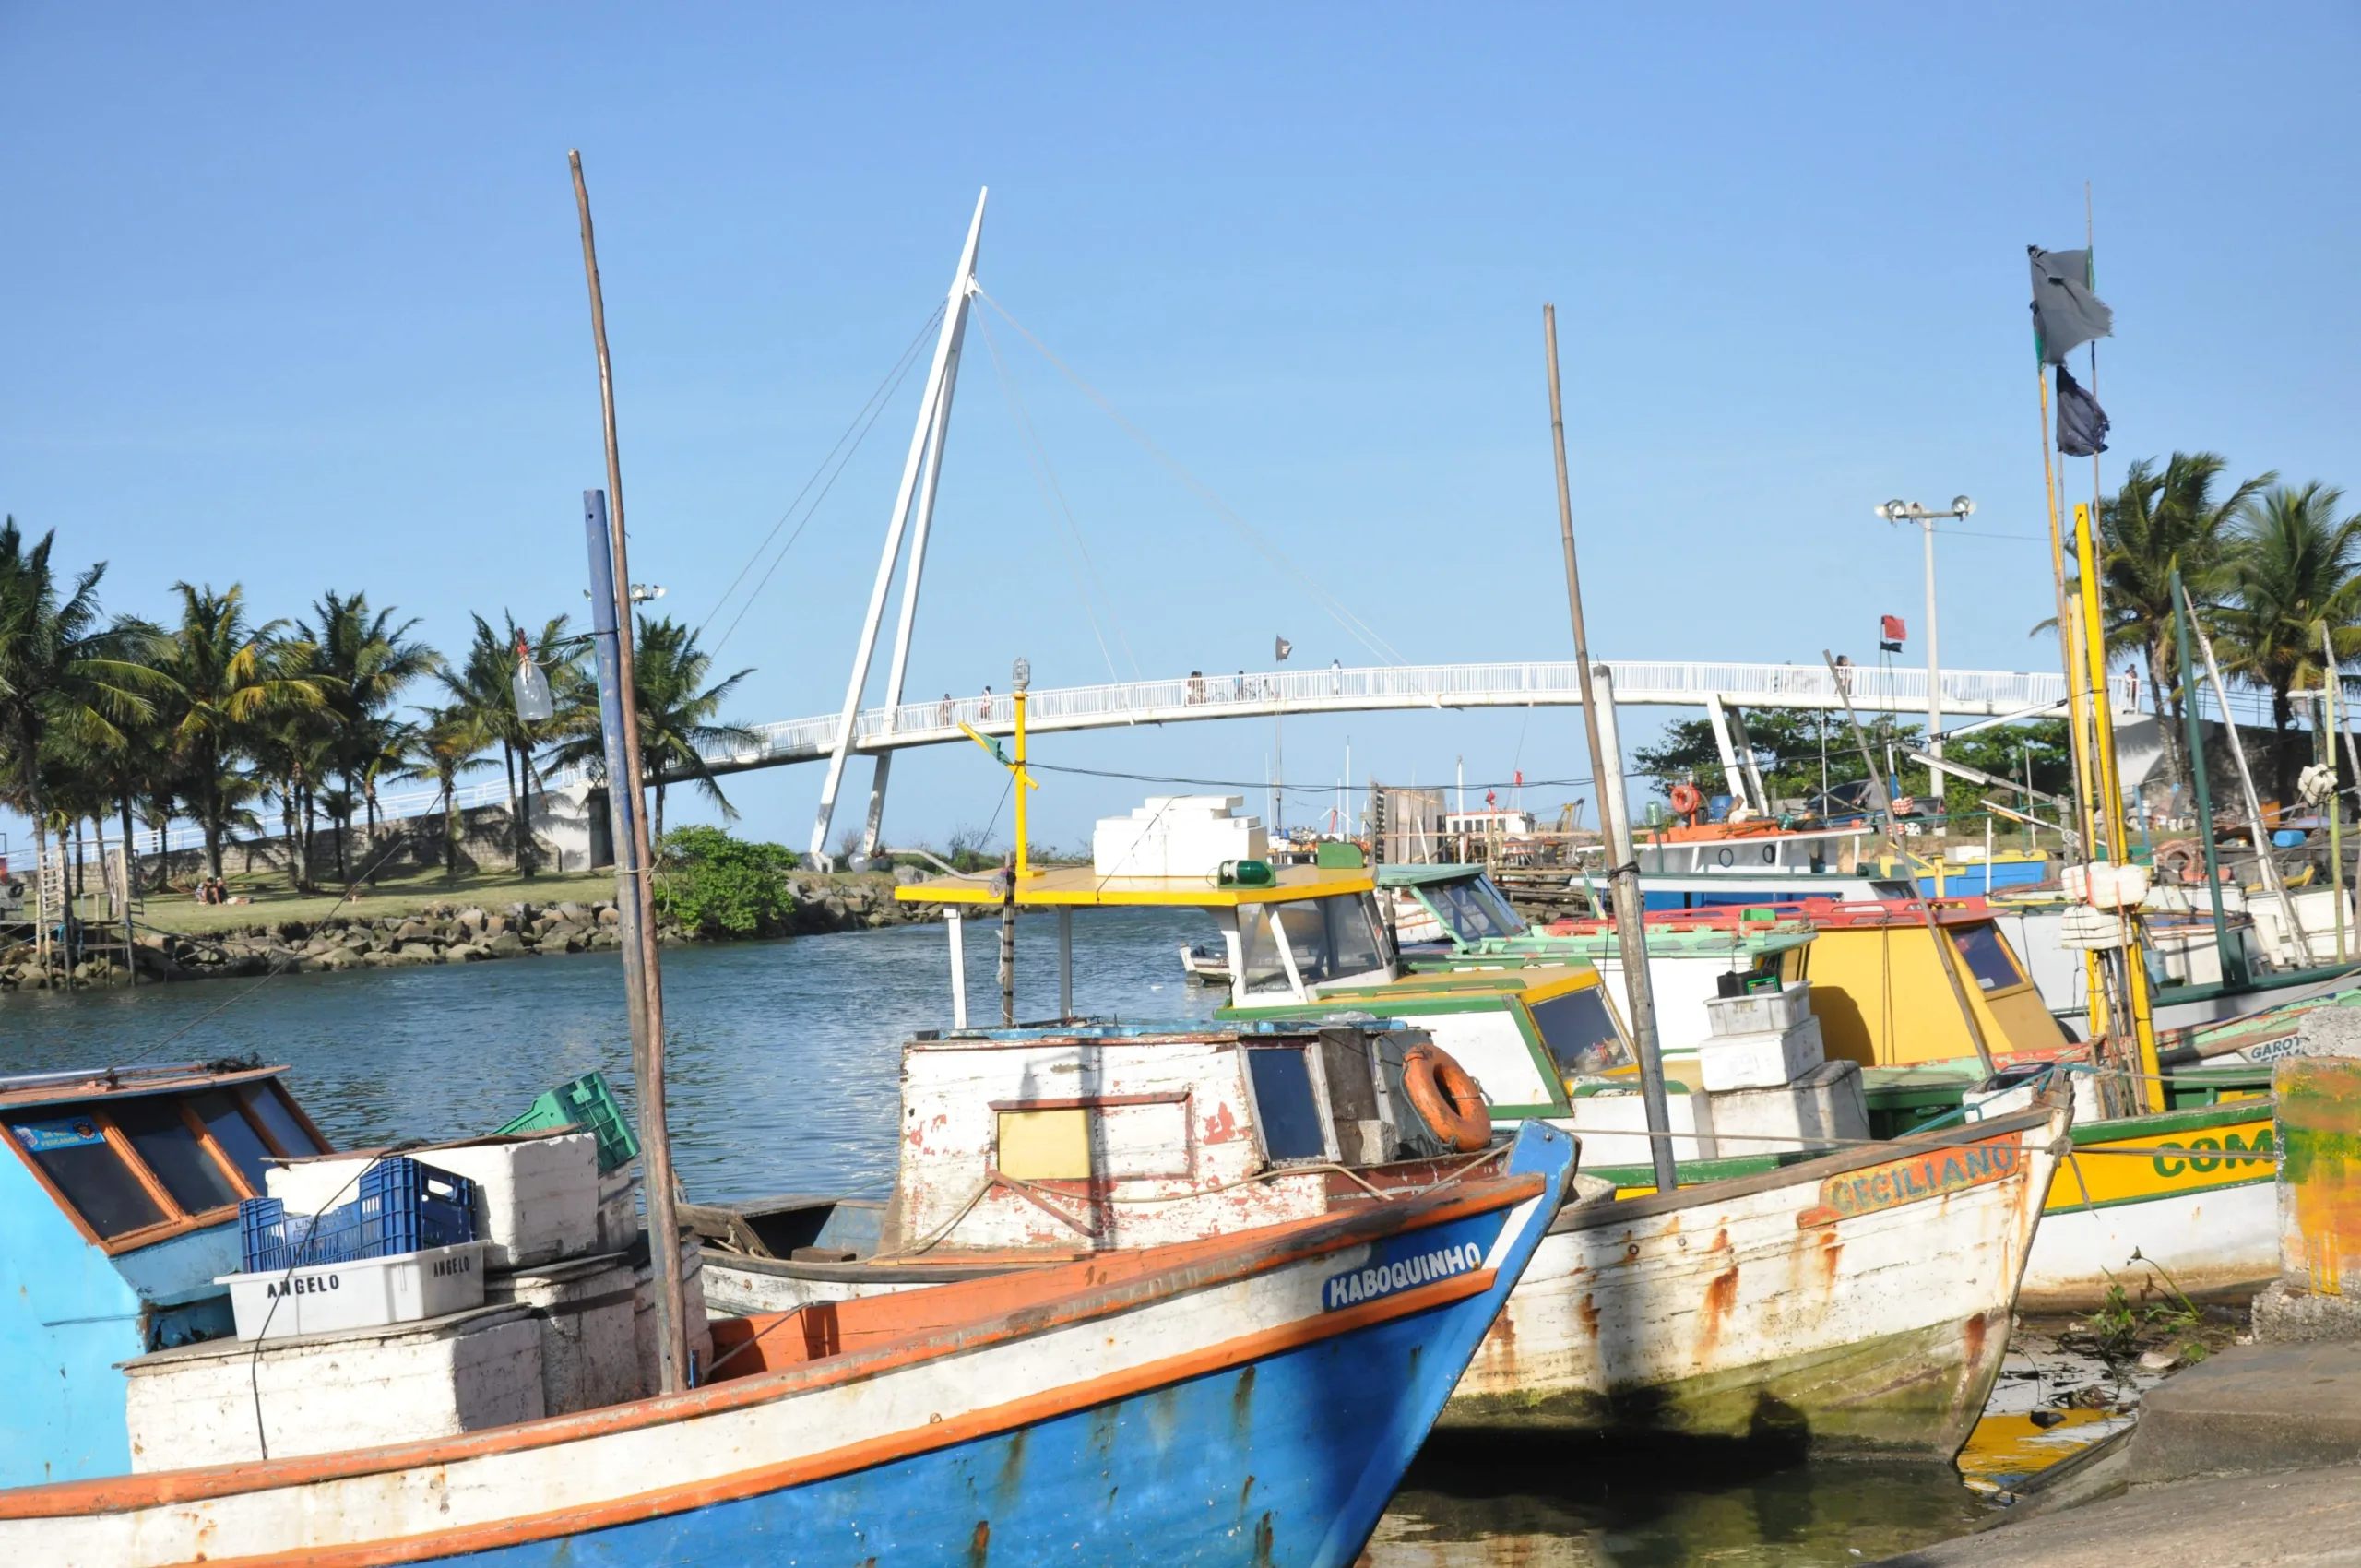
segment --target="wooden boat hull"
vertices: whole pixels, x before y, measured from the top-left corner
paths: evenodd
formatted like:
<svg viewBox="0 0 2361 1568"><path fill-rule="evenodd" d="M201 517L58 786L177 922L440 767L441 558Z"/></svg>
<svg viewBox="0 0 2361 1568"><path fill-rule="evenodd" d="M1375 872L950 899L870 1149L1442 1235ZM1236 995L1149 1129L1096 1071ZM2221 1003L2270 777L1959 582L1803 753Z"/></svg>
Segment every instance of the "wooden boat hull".
<svg viewBox="0 0 2361 1568"><path fill-rule="evenodd" d="M484 1565L1067 1562L1350 1563L1557 1208L1572 1167L1571 1141L1559 1134L1522 1140L1509 1178L1294 1225L926 1292L910 1301L817 1309L732 1335L762 1369L682 1395L408 1446L0 1492L0 1558L71 1568L301 1561L316 1568L461 1561Z"/></svg>
<svg viewBox="0 0 2361 1568"><path fill-rule="evenodd" d="M2171 1291L2196 1298L2252 1293L2279 1272L2272 1101L2264 1098L2187 1111L2085 1123L2073 1131L2076 1151L2153 1148L2151 1158L2098 1153L2062 1163L2055 1174L2021 1289L2021 1305L2036 1311L2091 1311L2104 1304L2110 1288L2119 1283L2133 1300Z"/></svg>
<svg viewBox="0 0 2361 1568"><path fill-rule="evenodd" d="M1761 1175L1565 1210L1446 1408L1441 1428L1781 1439L1820 1449L1950 1456L1968 1436L1999 1369L2016 1292L2068 1118L2061 1092L2055 1106L1951 1133L1817 1159Z"/></svg>

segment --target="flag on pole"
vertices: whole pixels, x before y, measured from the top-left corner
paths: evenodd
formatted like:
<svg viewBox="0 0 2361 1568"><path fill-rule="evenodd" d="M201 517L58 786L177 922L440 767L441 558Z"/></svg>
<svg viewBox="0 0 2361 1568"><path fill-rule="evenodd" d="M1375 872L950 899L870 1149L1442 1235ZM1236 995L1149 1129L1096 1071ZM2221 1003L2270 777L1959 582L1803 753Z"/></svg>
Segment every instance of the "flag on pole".
<svg viewBox="0 0 2361 1568"><path fill-rule="evenodd" d="M2055 442L2059 452L2070 457L2091 457L2106 451L2110 422L2094 396L2073 380L2065 363L2055 367L2057 408Z"/></svg>
<svg viewBox="0 0 2361 1568"><path fill-rule="evenodd" d="M2061 365L2070 350L2084 343L2112 334L2112 310L2091 291L2089 250L2047 252L2029 245L2033 294L2032 303L2038 355L2042 363Z"/></svg>

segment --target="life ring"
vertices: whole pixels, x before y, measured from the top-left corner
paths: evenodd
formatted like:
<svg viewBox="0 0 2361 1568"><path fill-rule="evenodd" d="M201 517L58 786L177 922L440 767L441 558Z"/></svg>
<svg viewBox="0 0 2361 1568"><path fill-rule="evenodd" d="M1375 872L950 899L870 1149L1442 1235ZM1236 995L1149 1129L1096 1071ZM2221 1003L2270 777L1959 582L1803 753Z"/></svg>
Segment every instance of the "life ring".
<svg viewBox="0 0 2361 1568"><path fill-rule="evenodd" d="M1704 800L1699 789L1692 783L1684 781L1673 785L1669 791L1670 805L1674 813L1684 817L1691 817L1703 809Z"/></svg>
<svg viewBox="0 0 2361 1568"><path fill-rule="evenodd" d="M1427 1044L1413 1047L1405 1053L1403 1066L1405 1087L1412 1106L1430 1132L1454 1150L1471 1153L1488 1146L1491 1134L1491 1122L1479 1088L1455 1060L1440 1047Z"/></svg>

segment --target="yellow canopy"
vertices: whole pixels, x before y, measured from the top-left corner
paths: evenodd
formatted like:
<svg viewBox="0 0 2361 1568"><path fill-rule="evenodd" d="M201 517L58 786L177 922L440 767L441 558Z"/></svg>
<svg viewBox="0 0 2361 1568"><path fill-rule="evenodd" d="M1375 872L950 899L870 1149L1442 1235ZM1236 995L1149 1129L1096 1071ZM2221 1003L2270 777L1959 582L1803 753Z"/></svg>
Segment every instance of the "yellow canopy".
<svg viewBox="0 0 2361 1568"><path fill-rule="evenodd" d="M1276 868L1273 884L1266 885L1218 885L1212 876L1186 877L1101 876L1087 866L1050 869L1019 881L1014 902L1020 907L1101 907L1143 906L1226 908L1374 892L1375 883L1370 870L1299 866ZM938 878L896 888L897 902L996 906L1003 901L997 885L999 872Z"/></svg>

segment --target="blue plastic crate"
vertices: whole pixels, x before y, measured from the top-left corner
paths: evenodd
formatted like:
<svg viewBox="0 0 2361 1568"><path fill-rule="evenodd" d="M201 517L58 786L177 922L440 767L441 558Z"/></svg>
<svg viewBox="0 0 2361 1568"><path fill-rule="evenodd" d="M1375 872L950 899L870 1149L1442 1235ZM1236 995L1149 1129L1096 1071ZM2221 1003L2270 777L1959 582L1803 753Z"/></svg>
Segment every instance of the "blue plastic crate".
<svg viewBox="0 0 2361 1568"><path fill-rule="evenodd" d="M390 1157L369 1167L359 1179L357 1201L313 1216L286 1214L282 1201L267 1197L244 1200L240 1206L242 1261L245 1272L281 1270L297 1265L391 1256L476 1240L472 1181L402 1157Z"/></svg>

